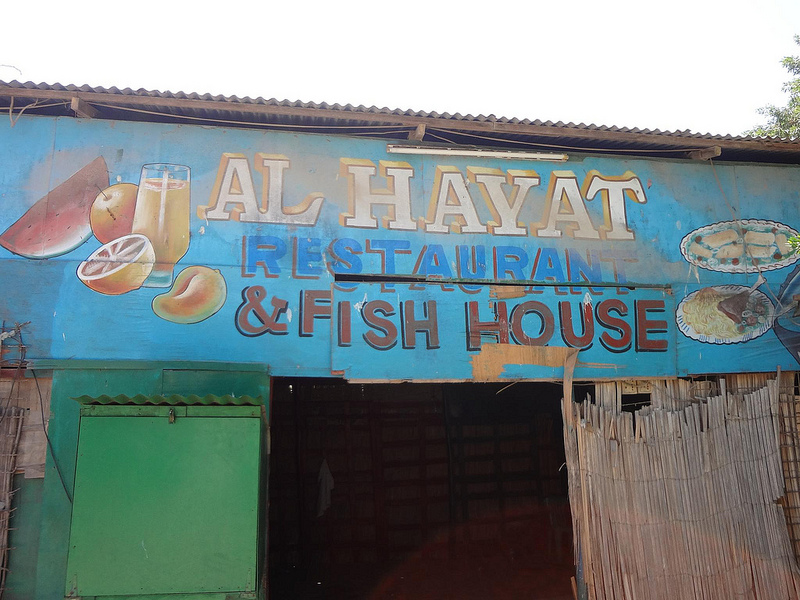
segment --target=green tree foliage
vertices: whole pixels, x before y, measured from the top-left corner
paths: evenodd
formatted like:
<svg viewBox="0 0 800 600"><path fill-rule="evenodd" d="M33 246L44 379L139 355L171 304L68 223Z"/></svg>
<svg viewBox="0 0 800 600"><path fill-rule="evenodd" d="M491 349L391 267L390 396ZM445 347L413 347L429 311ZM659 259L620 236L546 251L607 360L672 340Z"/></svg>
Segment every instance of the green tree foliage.
<svg viewBox="0 0 800 600"><path fill-rule="evenodd" d="M794 77L783 85L783 91L789 93L789 100L786 107L777 107L773 105L768 105L758 110L759 114L767 117L767 124L745 132L746 135L779 137L784 138L800 138L800 56L788 56L782 59L782 64ZM794 35L794 42L800 46L800 35Z"/></svg>

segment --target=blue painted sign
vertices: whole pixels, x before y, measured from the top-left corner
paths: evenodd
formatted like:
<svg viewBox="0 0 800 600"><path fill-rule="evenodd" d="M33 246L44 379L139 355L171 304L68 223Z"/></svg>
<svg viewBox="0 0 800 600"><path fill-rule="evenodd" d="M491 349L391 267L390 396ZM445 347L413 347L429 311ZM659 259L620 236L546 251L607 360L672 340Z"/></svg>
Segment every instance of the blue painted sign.
<svg viewBox="0 0 800 600"><path fill-rule="evenodd" d="M339 375L358 380L480 380L560 377L566 349L580 349L577 376L589 379L797 369L800 346L800 266L787 241L797 233L800 167L581 156L553 162L388 153L386 142L341 136L308 135L189 126L30 117L3 124L0 139L0 275L4 283L0 314L5 323L30 322L25 331L29 359L202 360L268 363L274 375Z"/></svg>

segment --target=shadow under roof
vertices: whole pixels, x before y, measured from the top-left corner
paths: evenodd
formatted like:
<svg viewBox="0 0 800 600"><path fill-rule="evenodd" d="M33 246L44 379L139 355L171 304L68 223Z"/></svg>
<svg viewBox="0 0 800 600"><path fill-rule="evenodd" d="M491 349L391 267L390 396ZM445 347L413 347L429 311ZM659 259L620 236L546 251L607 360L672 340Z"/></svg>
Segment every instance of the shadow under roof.
<svg viewBox="0 0 800 600"><path fill-rule="evenodd" d="M603 126L489 116L477 116L360 106L190 93L124 89L11 81L0 83L0 111L8 114L12 121L21 114L90 118L110 120L208 125L356 136L383 139L395 143L412 139L416 143L455 145L485 148L567 152L673 158L712 158L716 161L734 161L793 164L800 164L800 140L694 133L690 131L666 131L610 126Z"/></svg>

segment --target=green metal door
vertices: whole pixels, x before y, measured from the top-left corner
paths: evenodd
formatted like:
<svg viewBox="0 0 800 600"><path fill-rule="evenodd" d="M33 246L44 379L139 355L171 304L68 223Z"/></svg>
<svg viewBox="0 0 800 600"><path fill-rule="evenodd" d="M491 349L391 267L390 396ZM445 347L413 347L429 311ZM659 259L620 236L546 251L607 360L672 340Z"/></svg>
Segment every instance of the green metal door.
<svg viewBox="0 0 800 600"><path fill-rule="evenodd" d="M67 592L69 596L123 596L254 591L256 584L258 533L259 463L261 440L259 407L118 407L91 407L93 416L81 417L68 567Z"/></svg>

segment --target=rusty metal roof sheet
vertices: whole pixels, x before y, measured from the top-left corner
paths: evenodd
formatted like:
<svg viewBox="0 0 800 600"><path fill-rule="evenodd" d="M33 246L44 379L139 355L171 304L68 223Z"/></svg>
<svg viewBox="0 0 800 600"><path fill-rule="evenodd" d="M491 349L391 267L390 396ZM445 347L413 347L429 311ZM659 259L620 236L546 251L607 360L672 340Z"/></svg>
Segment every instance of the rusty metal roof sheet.
<svg viewBox="0 0 800 600"><path fill-rule="evenodd" d="M698 157L691 154L720 148L720 155L714 159L800 164L800 141L780 138L703 134L688 130L678 131L557 122L481 115L468 115L336 104L191 93L111 88L11 81L0 83L0 112L8 112L12 120L21 113L57 116L78 116L104 119L199 124L362 136L392 140L406 140L416 133L416 142L456 144L479 147L548 149L586 153L617 154L658 157Z"/></svg>

